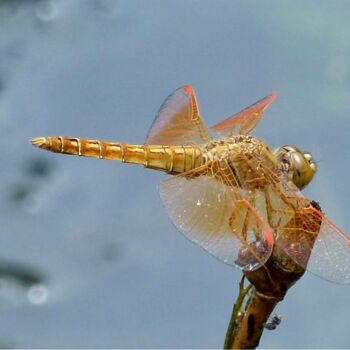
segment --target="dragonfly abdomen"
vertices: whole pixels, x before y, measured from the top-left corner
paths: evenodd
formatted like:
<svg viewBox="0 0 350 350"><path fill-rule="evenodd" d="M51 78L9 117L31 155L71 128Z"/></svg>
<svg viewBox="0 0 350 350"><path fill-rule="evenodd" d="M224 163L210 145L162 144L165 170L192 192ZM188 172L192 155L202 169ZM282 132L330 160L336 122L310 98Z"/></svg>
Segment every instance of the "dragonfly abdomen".
<svg viewBox="0 0 350 350"><path fill-rule="evenodd" d="M57 153L99 158L143 165L144 167L167 172L173 174L179 174L193 169L202 165L203 161L202 151L198 148L193 146L174 146L152 145L131 145L122 143L75 138L59 136L51 137L39 137L32 140L32 144L40 148L48 150Z"/></svg>
<svg viewBox="0 0 350 350"><path fill-rule="evenodd" d="M97 140L93 140L58 136L54 136L50 137L39 137L32 140L32 144L40 148L45 149L52 152L59 153L82 156L99 158L102 159L107 159L118 160L123 161L124 145L119 143L115 143Z"/></svg>
<svg viewBox="0 0 350 350"><path fill-rule="evenodd" d="M179 174L197 168L203 164L203 158L202 151L198 148L194 146L173 146L151 145L145 145L141 147L143 147L145 151L145 157L146 157L144 166L151 169L162 170L172 174Z"/></svg>

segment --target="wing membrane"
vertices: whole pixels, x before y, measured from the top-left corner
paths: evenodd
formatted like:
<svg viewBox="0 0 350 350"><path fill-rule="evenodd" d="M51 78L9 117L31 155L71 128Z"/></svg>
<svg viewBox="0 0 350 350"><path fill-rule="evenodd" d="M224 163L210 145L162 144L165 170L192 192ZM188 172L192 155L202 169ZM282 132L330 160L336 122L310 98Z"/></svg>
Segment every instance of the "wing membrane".
<svg viewBox="0 0 350 350"><path fill-rule="evenodd" d="M209 131L200 116L195 93L192 87L188 86L184 86L176 90L164 101L149 131L145 144L166 145L186 145L196 143L204 143L210 141L211 137Z"/></svg>
<svg viewBox="0 0 350 350"><path fill-rule="evenodd" d="M343 284L350 284L350 238L337 227L317 208L318 206L306 199L294 185L284 180L281 175L270 167L261 162L262 167L269 183L267 196L270 204L275 200L275 205L270 205L270 214L269 223L275 233L275 243L298 264L312 273L332 282Z"/></svg>
<svg viewBox="0 0 350 350"><path fill-rule="evenodd" d="M350 284L350 240L344 233L325 217L323 216L319 234L318 235L314 244L311 256L308 262L307 269L311 272L321 277L336 283L345 284Z"/></svg>
<svg viewBox="0 0 350 350"><path fill-rule="evenodd" d="M159 188L160 196L171 219L179 231L192 241L196 243L213 255L226 263L237 266L246 270L253 270L264 264L271 254L273 243L272 233L259 214L242 195L240 189L229 184L233 184L217 162L212 162L207 165L190 172L173 177L162 182Z"/></svg>
<svg viewBox="0 0 350 350"><path fill-rule="evenodd" d="M234 135L243 134L247 134L254 129L256 125L259 121L264 111L272 102L276 98L277 94L273 93L260 100L236 114L212 126L210 129L224 137L230 137Z"/></svg>

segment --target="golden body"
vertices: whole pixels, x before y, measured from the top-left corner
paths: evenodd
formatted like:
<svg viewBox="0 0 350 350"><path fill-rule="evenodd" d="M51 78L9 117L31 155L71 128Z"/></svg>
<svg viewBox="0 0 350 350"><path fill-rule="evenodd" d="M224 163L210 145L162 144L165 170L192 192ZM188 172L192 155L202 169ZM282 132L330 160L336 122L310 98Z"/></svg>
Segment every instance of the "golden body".
<svg viewBox="0 0 350 350"><path fill-rule="evenodd" d="M228 159L233 163L237 162L240 154L257 153L269 159L277 164L277 159L265 144L257 139L250 136L238 136L222 140L214 140L202 145L181 145L177 146L157 145L133 145L115 142L74 138L58 136L52 137L40 137L32 140L32 144L36 146L53 152L74 155L119 161L127 163L132 163L142 165L147 168L163 171L172 174L178 174L186 172L202 166L210 161L222 158Z"/></svg>

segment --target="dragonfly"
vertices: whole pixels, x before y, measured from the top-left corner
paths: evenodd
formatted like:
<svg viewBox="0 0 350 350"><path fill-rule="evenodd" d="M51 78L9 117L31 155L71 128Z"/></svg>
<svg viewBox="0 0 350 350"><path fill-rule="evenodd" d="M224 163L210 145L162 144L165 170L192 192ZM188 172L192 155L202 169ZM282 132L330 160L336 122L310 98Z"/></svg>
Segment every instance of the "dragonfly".
<svg viewBox="0 0 350 350"><path fill-rule="evenodd" d="M272 93L236 114L210 127L205 124L200 114L194 89L187 85L176 89L162 104L143 144L139 145L59 136L38 137L31 140L33 145L52 152L114 160L142 165L147 168L165 172L171 175L159 184L160 197L171 220L179 231L192 241L220 260L246 271L252 271L264 266L276 246L301 267L329 281L341 284L350 284L350 238L324 215L318 206L304 196L300 191L311 181L318 168L310 153L304 152L294 145L286 145L272 150L266 143L250 134L260 120L263 113L277 95Z"/></svg>

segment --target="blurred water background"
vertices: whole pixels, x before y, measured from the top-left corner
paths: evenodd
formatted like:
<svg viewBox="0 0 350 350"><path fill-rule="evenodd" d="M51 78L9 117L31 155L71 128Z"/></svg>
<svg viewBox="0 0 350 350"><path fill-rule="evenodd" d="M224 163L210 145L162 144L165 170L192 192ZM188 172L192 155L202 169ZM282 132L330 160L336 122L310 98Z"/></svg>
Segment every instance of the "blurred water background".
<svg viewBox="0 0 350 350"><path fill-rule="evenodd" d="M179 1L149 0L108 1L0 0L0 141L1 145L0 222L0 347L91 348L104 347L218 348L222 346L241 272L218 261L182 237L171 224L157 195L157 185L164 175L130 165L51 154L32 148L27 140L35 136L63 135L138 143L143 142L157 109L168 94L181 85L190 84L195 87L202 114L208 123L212 124L238 111L274 90L280 95L265 114L254 134L274 146L291 143L313 153L320 171L305 192L307 196L320 202L326 214L348 233L350 225L347 219L349 199L350 73L350 1ZM262 348L349 348L349 287L332 284L307 273L289 292L276 311L283 316L282 324L273 332L266 331L261 342Z"/></svg>

